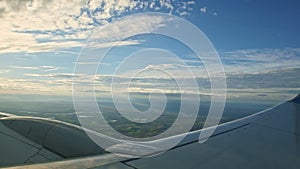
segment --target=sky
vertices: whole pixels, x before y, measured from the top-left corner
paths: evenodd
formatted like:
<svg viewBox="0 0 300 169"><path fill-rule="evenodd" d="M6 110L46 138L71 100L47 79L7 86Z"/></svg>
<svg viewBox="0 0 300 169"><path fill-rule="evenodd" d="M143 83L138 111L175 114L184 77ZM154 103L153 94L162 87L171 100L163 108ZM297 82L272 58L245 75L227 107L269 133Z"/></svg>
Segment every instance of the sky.
<svg viewBox="0 0 300 169"><path fill-rule="evenodd" d="M84 85L86 77L80 74L74 75L74 71L77 59L82 49L88 42L95 29L104 27L120 18L132 14L148 12L159 12L180 17L192 23L207 36L216 49L223 64L227 79L227 99L267 101L279 102L287 99L300 92L299 76L300 72L300 38L299 34L300 26L299 19L300 13L298 9L300 2L293 0L239 0L221 1L215 0L183 1L171 0L149 1L113 0L93 0L89 1L71 0L56 0L46 1L28 0L20 1L0 0L0 17L1 21L0 30L0 95L21 95L28 94L58 96L71 96L74 76ZM121 40L122 43L113 48L104 60L95 76L91 77L96 83L95 88L99 96L104 96L109 91L113 74L121 63L125 56L144 48L160 48L178 55L186 64L172 60L168 52L157 51L153 53L145 51L137 54L139 57L129 62L116 77L124 81L116 86L118 93L127 92L148 93L152 91L167 93L178 93L178 87L172 78L161 70L173 73L178 78L192 83L192 77L186 75L184 70L191 70L200 88L187 87L185 93L210 95L210 84L208 75L201 62L190 49L173 39L157 35L142 35L123 40L121 34L115 34L113 30L100 31L102 39L109 39L109 43L100 44L100 48ZM152 30L166 23L166 18L157 16L145 16L134 20L128 20L128 24L136 25L137 30L125 29L121 31L130 32L144 30ZM127 80L132 71L142 72L129 84ZM132 86L128 91L121 84ZM81 93L90 92L89 88L84 88Z"/></svg>
<svg viewBox="0 0 300 169"><path fill-rule="evenodd" d="M271 2L267 0L232 0L224 2L213 0L208 0L204 1L199 1L200 8L206 9L205 15L196 16L192 18L199 21L195 22L197 26L201 27L202 30L206 32L217 48L227 50L246 49L277 48L295 48L299 47L300 40L299 36L297 36L300 25L298 21L300 12L298 9L300 2L293 0L275 0ZM198 9L197 14L202 13Z"/></svg>

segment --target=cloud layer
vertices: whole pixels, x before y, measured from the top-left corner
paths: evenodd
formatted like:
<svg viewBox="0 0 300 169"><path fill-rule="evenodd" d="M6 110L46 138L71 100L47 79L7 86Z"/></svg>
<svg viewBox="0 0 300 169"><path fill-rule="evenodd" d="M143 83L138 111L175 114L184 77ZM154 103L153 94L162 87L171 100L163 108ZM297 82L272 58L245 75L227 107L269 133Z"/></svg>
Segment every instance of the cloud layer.
<svg viewBox="0 0 300 169"><path fill-rule="evenodd" d="M65 72L65 70L57 66L14 66L9 70L0 70L3 75L18 70L24 70L23 78L1 78L0 93L29 94L35 93L38 94L48 94L71 95L72 83L76 83L83 86L82 91L83 94L92 92L93 87L96 92L102 96L107 96L111 90L111 81L114 76L119 83L114 88L120 93L120 97L128 92L135 93L148 93L153 92L173 94L177 94L183 92L191 94L197 94L210 95L210 85L209 78L203 66L195 64L193 60L184 60L189 64L185 65L177 64L168 64L161 62L160 64L146 65L140 70L141 74L132 79L128 82L129 74L131 74L130 70L123 72L115 76L99 74L93 76L81 74L76 74L77 81L71 80L76 76L71 72ZM300 83L299 79L300 71L300 61L299 54L300 50L296 48L281 49L283 50L273 49L256 49L221 52L221 56L227 76L228 98L236 98L261 99L281 101L289 98L300 91ZM200 88L188 88L184 91L180 91L175 81L184 81L187 83L195 77ZM189 76L182 71L187 68L193 71L194 77ZM177 75L175 79L168 75L157 70L163 70ZM28 73L28 71L35 71L35 73ZM96 82L91 85L91 81Z"/></svg>

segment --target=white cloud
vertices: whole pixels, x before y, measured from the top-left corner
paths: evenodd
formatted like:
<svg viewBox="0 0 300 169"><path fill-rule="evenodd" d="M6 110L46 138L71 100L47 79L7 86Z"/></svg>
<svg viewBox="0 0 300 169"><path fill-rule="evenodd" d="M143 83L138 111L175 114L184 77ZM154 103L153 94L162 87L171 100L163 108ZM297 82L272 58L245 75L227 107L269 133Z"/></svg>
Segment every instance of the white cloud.
<svg viewBox="0 0 300 169"><path fill-rule="evenodd" d="M126 41L116 41L105 43L99 43L93 42L88 45L88 48L103 48L120 46L126 46L140 44L140 41L134 40L128 40Z"/></svg>
<svg viewBox="0 0 300 169"><path fill-rule="evenodd" d="M40 68L36 67L22 66L12 66L12 68L18 69L22 69L33 70L37 70Z"/></svg>
<svg viewBox="0 0 300 169"><path fill-rule="evenodd" d="M0 74L7 73L11 71L12 70L0 70Z"/></svg>
<svg viewBox="0 0 300 169"><path fill-rule="evenodd" d="M86 76L81 74L65 73L58 73L42 74L37 74L27 73L23 75L27 76L38 77L42 77L57 78L66 78L81 77L86 77Z"/></svg>
<svg viewBox="0 0 300 169"><path fill-rule="evenodd" d="M39 52L47 52L59 49L74 47L78 47L83 45L83 43L76 41L63 41L49 42L45 42L39 43L32 35L28 34L11 32L1 32L0 35L1 36L0 43L0 53L22 52L32 53Z"/></svg>
<svg viewBox="0 0 300 169"><path fill-rule="evenodd" d="M200 9L201 14L202 13L206 13L207 11L207 7L205 6L201 8Z"/></svg>
<svg viewBox="0 0 300 169"><path fill-rule="evenodd" d="M161 16L141 15L137 18L138 17L128 17L125 19L119 21L114 24L107 26L98 28L98 31L95 31L92 38L96 41L96 39L98 43L100 41L109 42L115 42L128 37L126 36L133 34L143 32L147 33L160 27L164 26L165 17Z"/></svg>
<svg viewBox="0 0 300 169"><path fill-rule="evenodd" d="M12 68L17 69L33 70L42 70L48 72L48 71L52 71L56 70L61 69L60 67L52 66L34 66L36 67L32 66L12 66Z"/></svg>
<svg viewBox="0 0 300 169"><path fill-rule="evenodd" d="M192 5L196 4L195 3L195 1L188 1L187 4Z"/></svg>
<svg viewBox="0 0 300 169"><path fill-rule="evenodd" d="M39 66L39 68L43 70L49 72L47 71L52 71L62 69L60 67L52 66Z"/></svg>
<svg viewBox="0 0 300 169"><path fill-rule="evenodd" d="M62 85L62 84L54 86L49 82L44 81L40 80L19 79L14 79L0 78L1 83L0 84L0 93L3 94L38 94L53 95L51 94L60 95L67 95L71 94L71 86L66 85Z"/></svg>

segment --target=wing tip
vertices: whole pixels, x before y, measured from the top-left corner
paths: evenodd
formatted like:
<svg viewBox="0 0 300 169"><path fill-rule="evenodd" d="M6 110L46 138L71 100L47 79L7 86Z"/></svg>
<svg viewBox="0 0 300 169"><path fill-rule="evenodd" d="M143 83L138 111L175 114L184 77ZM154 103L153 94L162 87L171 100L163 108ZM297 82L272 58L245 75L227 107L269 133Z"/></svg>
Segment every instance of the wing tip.
<svg viewBox="0 0 300 169"><path fill-rule="evenodd" d="M0 112L0 118L9 117L16 116L8 113Z"/></svg>
<svg viewBox="0 0 300 169"><path fill-rule="evenodd" d="M299 94L289 101L290 102L296 103L300 103L300 92Z"/></svg>

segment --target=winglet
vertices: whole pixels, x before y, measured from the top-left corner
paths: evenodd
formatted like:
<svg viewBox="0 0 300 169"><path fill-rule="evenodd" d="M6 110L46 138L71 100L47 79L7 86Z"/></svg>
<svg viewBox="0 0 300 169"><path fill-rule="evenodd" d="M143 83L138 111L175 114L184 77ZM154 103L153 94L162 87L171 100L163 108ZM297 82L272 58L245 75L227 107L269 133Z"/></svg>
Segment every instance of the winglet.
<svg viewBox="0 0 300 169"><path fill-rule="evenodd" d="M288 102L300 103L300 94L299 94L291 100Z"/></svg>
<svg viewBox="0 0 300 169"><path fill-rule="evenodd" d="M8 113L0 112L0 118L5 117L7 117L16 116Z"/></svg>

